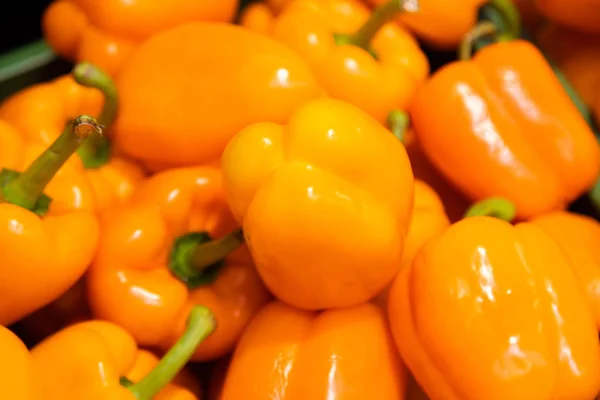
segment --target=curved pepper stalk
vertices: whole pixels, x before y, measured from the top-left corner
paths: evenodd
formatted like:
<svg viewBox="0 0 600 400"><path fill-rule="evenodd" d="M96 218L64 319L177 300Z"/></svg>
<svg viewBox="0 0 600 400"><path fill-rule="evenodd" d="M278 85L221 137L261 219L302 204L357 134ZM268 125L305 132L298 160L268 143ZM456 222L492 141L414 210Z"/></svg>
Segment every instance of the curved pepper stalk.
<svg viewBox="0 0 600 400"><path fill-rule="evenodd" d="M478 202L471 206L465 213L464 218L479 216L491 216L511 223L516 218L516 206L507 199L499 197L493 197Z"/></svg>

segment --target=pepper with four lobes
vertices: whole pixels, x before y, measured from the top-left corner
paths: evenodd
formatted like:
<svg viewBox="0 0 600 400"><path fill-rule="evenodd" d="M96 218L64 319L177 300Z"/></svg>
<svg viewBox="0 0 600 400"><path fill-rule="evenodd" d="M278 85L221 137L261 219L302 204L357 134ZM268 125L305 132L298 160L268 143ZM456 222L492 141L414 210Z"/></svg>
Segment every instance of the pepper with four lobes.
<svg viewBox="0 0 600 400"><path fill-rule="evenodd" d="M405 149L397 138L374 119L353 105L334 99L324 98L307 102L295 111L286 125L265 122L252 125L238 133L226 148L221 161L230 209L243 227L243 232L259 273L270 291L284 302L303 309L322 309L355 305L369 300L386 287L396 273L401 263L403 246L407 234L413 200L413 176Z"/></svg>
<svg viewBox="0 0 600 400"><path fill-rule="evenodd" d="M561 25L566 26L574 30L590 34L600 34L600 8L597 0L571 0L567 1L561 0L533 0L539 12L548 19Z"/></svg>
<svg viewBox="0 0 600 400"><path fill-rule="evenodd" d="M506 399L525 400L591 400L600 392L600 347L595 319L582 287L573 272L574 267L561 246L536 223L521 223L514 226L507 222L514 218L516 207L505 199L491 198L476 204L467 212L467 217L451 226L441 235L424 243L410 267L401 270L390 290L388 308L390 323L400 354L431 400L502 400Z"/></svg>
<svg viewBox="0 0 600 400"><path fill-rule="evenodd" d="M31 351L38 376L38 381L46 400L82 399L97 400L199 400L199 388L192 378L183 368L199 345L209 338L216 326L212 313L206 307L196 306L190 310L185 331L159 362L153 354L139 349L134 339L126 330L119 326L106 321L92 320L69 326L35 346Z"/></svg>
<svg viewBox="0 0 600 400"><path fill-rule="evenodd" d="M37 377L37 371L32 357L24 343L12 332L0 324L0 355L0 372L2 375L2 385L0 385L0 398L4 399L33 400L38 400L43 398Z"/></svg>
<svg viewBox="0 0 600 400"><path fill-rule="evenodd" d="M141 45L119 74L117 81L122 106L113 131L116 145L130 156L150 166L155 170L167 167L202 165L218 163L224 148L235 133L254 122L266 121L284 123L298 105L310 99L321 96L322 92L306 63L289 48L267 37L235 25L212 23L192 23L160 33ZM144 123L139 120L138 115L145 115Z"/></svg>
<svg viewBox="0 0 600 400"><path fill-rule="evenodd" d="M398 15L396 19L399 25L406 27L432 46L443 49L451 49L458 45L464 36L473 26L476 22L479 9L487 0L462 0L458 3L446 0L412 0L419 3L419 12L415 13L403 13ZM368 3L374 6L380 6L388 0L367 0Z"/></svg>
<svg viewBox="0 0 600 400"><path fill-rule="evenodd" d="M253 320L244 334L233 356L222 391L220 400L259 400L268 399L291 400L324 400L328 399L349 400L377 399L382 400L401 400L405 398L406 382L405 370L396 351L384 314L379 307L372 304L364 304L349 308L316 312L298 310L279 302L274 302L265 307Z"/></svg>
<svg viewBox="0 0 600 400"><path fill-rule="evenodd" d="M211 309L218 324L215 332L194 352L193 361L202 361L217 358L231 351L251 318L269 299L269 295L256 272L240 234L225 236L238 227L229 210L225 198L220 170L210 167L196 167L163 171L148 179L139 186L130 203L103 219L101 238L95 261L88 272L88 293L91 310L95 317L116 323L126 328L141 345L167 349L180 335L190 308L198 303Z"/></svg>
<svg viewBox="0 0 600 400"><path fill-rule="evenodd" d="M445 66L432 77L417 95L410 109L411 119L420 145L427 156L446 178L472 200L478 201L489 197L500 196L516 204L518 218L526 219L554 210L562 209L593 186L600 170L600 152L596 138L541 53L531 44L523 40L499 41L484 47L470 60L458 61ZM436 103L435 118L431 114L431 106Z"/></svg>
<svg viewBox="0 0 600 400"><path fill-rule="evenodd" d="M103 132L109 130L117 114L119 106L119 97L114 83L104 72L97 67L88 63L81 63L75 66L71 75L62 77L51 82L31 86L13 95L0 105L0 116L20 130L28 141L37 142L45 146L51 143L58 135L67 120L80 113L89 113L98 116L98 123L103 126ZM101 213L114 205L125 201L132 193L136 185L144 178L145 174L142 168L129 160L114 154L107 136L94 135L84 142L78 151L80 162L79 170L70 187L64 188L65 193L60 196L71 197L71 206ZM74 157L73 163L79 161Z"/></svg>
<svg viewBox="0 0 600 400"><path fill-rule="evenodd" d="M45 11L41 21L45 39L56 53L71 61L79 62L83 61L90 62L100 67L112 76L116 75L132 53L142 42L157 33L185 23L196 21L216 21L227 22L232 20L238 7L238 0L199 1L195 0L158 0L140 1L118 0L55 0Z"/></svg>
<svg viewBox="0 0 600 400"><path fill-rule="evenodd" d="M412 35L391 21L396 14L413 12L411 0L392 0L370 14L368 8L358 0L296 0L288 4L274 22L271 36L293 49L305 59L328 96L354 104L384 124L392 110L407 108L419 87L423 84L429 73L429 62Z"/></svg>
<svg viewBox="0 0 600 400"><path fill-rule="evenodd" d="M0 235L0 251L1 257L0 281L0 325L9 325L51 302L60 296L83 275L94 256L99 238L99 224L96 216L91 212L73 209L60 204L56 205L53 199L43 192L64 164L87 138L101 131L94 118L82 115L69 122L57 140L24 170L20 171L4 168L0 173L0 225L4 227ZM6 131L0 129L0 137Z"/></svg>

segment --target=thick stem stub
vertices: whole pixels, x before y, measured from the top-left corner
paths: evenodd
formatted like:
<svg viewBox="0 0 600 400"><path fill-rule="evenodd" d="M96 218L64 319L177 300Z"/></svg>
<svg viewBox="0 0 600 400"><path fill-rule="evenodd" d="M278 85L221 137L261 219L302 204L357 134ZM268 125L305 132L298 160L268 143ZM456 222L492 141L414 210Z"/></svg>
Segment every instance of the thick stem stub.
<svg viewBox="0 0 600 400"><path fill-rule="evenodd" d="M62 133L26 170L19 174L9 170L3 170L3 185L1 192L2 201L14 204L36 213L45 212L49 205L49 198L43 195L43 191L58 171L79 147L83 141L94 134L101 134L102 130L93 117L82 115L69 122Z"/></svg>
<svg viewBox="0 0 600 400"><path fill-rule="evenodd" d="M390 130L399 141L403 142L406 132L410 123L410 119L408 113L398 110L394 110L389 113L387 120L388 126Z"/></svg>
<svg viewBox="0 0 600 400"><path fill-rule="evenodd" d="M488 216L497 218L511 223L516 218L516 206L507 199L499 197L493 197L478 202L471 206L466 212L464 217L466 218L476 216Z"/></svg>
<svg viewBox="0 0 600 400"><path fill-rule="evenodd" d="M169 261L169 268L174 275L183 282L191 289L212 283L216 278L223 265L226 256L241 246L244 242L243 230L239 229L223 237L212 241L207 232L196 232L181 236L174 241Z"/></svg>

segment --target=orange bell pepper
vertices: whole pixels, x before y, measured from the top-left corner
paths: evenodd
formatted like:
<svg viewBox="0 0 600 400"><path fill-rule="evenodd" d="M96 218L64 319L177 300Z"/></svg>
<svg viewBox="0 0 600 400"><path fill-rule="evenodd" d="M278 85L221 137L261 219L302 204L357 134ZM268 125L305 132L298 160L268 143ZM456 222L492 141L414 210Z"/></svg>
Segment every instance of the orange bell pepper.
<svg viewBox="0 0 600 400"><path fill-rule="evenodd" d="M574 271L586 293L590 304L593 310L598 330L600 330L600 250L597 245L600 234L600 225L594 218L569 212L559 211L534 218L531 222L546 231L563 249Z"/></svg>
<svg viewBox="0 0 600 400"><path fill-rule="evenodd" d="M307 65L291 50L271 39L234 25L209 23L193 23L158 34L143 44L124 67L117 81L122 107L114 129L116 144L127 154L158 169L170 166L189 166L217 162L226 144L237 131L252 123L260 121L285 122L296 105L323 94ZM145 115L145 122L139 121L138 115Z"/></svg>
<svg viewBox="0 0 600 400"><path fill-rule="evenodd" d="M41 21L45 39L56 52L70 61L87 61L99 66L113 76L117 74L124 63L141 42L157 33L188 22L197 21L218 21L227 22L232 20L238 7L238 0L199 1L193 0L172 0L168 1L154 0L139 2L133 2L126 0L104 0L99 2L92 0L55 0L46 10Z"/></svg>
<svg viewBox="0 0 600 400"><path fill-rule="evenodd" d="M307 102L296 110L286 126L269 123L254 124L243 130L229 143L223 155L222 164L229 204L233 213L240 223L261 277L273 294L285 302L302 309L321 309L354 305L370 300L391 281L401 262L402 250L409 224L413 198L413 178L406 151L398 140L375 120L355 106L338 100L324 98Z"/></svg>
<svg viewBox="0 0 600 400"><path fill-rule="evenodd" d="M390 291L388 308L390 322L397 346L406 363L431 400L561 399L584 400L594 398L600 390L600 349L594 317L581 287L561 246L536 224L523 223L513 226L503 220L486 215L496 215L510 221L516 208L495 210L491 201L487 204L478 204L469 210L467 218L452 225L441 235L423 245L410 267L401 270Z"/></svg>
<svg viewBox="0 0 600 400"><path fill-rule="evenodd" d="M446 0L418 0L419 6L419 12L400 14L397 18L398 24L405 26L425 41L436 47L444 49L450 49L456 46L473 26L476 23L479 7L486 3L486 0L462 0L459 5L453 2ZM367 2L374 6L378 6L385 3L388 0L368 0Z"/></svg>
<svg viewBox="0 0 600 400"><path fill-rule="evenodd" d="M444 206L438 194L428 185L424 182L419 180L415 180L414 185L414 203L408 233L404 245L401 262L399 268L403 268L411 264L421 246L427 241L445 231L450 224L450 222L444 210ZM375 302L384 308L387 307L388 290L386 289L375 298Z"/></svg>
<svg viewBox="0 0 600 400"><path fill-rule="evenodd" d="M273 12L266 3L259 2L254 2L246 6L241 12L239 25L255 32L267 35L271 35L275 20L275 16Z"/></svg>
<svg viewBox="0 0 600 400"><path fill-rule="evenodd" d="M455 62L438 71L419 93L411 107L410 114L419 143L430 160L449 180L474 201L495 196L505 197L516 204L519 218L528 218L562 208L592 187L600 170L600 152L594 135L539 51L527 41L515 40L488 45L478 52L472 60ZM436 117L431 119L431 106L436 103Z"/></svg>
<svg viewBox="0 0 600 400"><path fill-rule="evenodd" d="M252 322L244 334L234 354L224 385L221 400L304 399L318 400L331 399L364 399L393 400L404 399L405 385L405 372L396 351L382 311L372 304L365 304L350 308L317 312L301 311L275 301L264 308Z"/></svg>
<svg viewBox="0 0 600 400"><path fill-rule="evenodd" d="M73 209L57 203L43 192L60 169L85 139L100 129L93 118L84 115L76 118L68 124L64 131L48 149L42 153L22 172L4 167L0 173L0 224L4 227L0 233L0 294L0 325L9 325L56 299L80 278L86 270L94 255L98 240L99 228L96 216L90 212ZM11 135L17 144L21 138L16 130L0 129L0 137ZM11 127L5 123L4 128Z"/></svg>
<svg viewBox="0 0 600 400"><path fill-rule="evenodd" d="M71 75L59 78L51 82L34 85L12 95L0 107L0 117L9 122L23 134L27 141L37 142L47 146L59 135L66 121L81 113L98 115L98 122L107 130L116 116L118 104L118 96L115 86L108 76L96 67L87 63L83 63L76 66ZM143 178L145 174L139 166L121 157L112 154L107 138L96 135L84 142L78 152L85 169L79 175L78 180L72 182L72 186L64 189L77 203L72 205L82 209L103 212L114 204L125 201L131 194L134 188Z"/></svg>
<svg viewBox="0 0 600 400"><path fill-rule="evenodd" d="M319 82L330 97L346 101L359 107L383 124L392 110L405 108L411 101L417 89L423 84L429 73L429 65L426 57L412 36L394 23L388 23L398 12L412 12L410 0L393 0L383 6L372 14L359 0L296 0L288 5L275 21L272 30L272 37L293 49L307 61Z"/></svg>
<svg viewBox="0 0 600 400"><path fill-rule="evenodd" d="M203 307L195 307L190 311L186 331L160 362L150 353L138 349L134 338L123 328L105 321L94 320L72 325L48 338L31 350L35 366L39 372L39 383L47 400L81 399L100 400L199 400L198 385L182 370L196 348L214 331L215 323L209 310Z"/></svg>
<svg viewBox="0 0 600 400"><path fill-rule="evenodd" d="M0 372L2 375L2 385L0 385L0 398L4 399L27 400L38 400L43 398L37 379L38 374L35 368L34 361L27 348L15 334L5 327L0 326L0 355Z"/></svg>
<svg viewBox="0 0 600 400"><path fill-rule="evenodd" d="M595 34L600 33L600 11L597 0L571 0L567 1L561 0L534 0L535 5L541 14L547 18L562 25L569 27L575 30L590 34Z"/></svg>
<svg viewBox="0 0 600 400"><path fill-rule="evenodd" d="M255 271L248 253L244 247L240 248L241 240L231 237L221 245L228 250L237 250L221 263L221 256L211 260L206 260L202 244L209 236L219 238L237 226L229 211L224 196L220 170L208 167L199 167L164 171L150 178L141 185L128 205L106 216L103 222L101 239L96 258L88 274L88 291L91 310L95 317L115 322L124 327L144 346L167 348L181 335L185 318L190 308L197 304L205 305L213 311L218 325L214 334L198 348L193 357L195 361L209 360L224 355L233 348L246 325L253 316L268 300L269 296Z"/></svg>

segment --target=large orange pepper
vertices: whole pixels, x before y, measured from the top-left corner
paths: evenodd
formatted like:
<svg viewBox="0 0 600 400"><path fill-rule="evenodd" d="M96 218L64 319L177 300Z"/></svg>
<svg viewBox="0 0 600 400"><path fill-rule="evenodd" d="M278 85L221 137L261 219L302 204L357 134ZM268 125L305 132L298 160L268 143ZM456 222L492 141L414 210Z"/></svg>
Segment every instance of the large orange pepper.
<svg viewBox="0 0 600 400"><path fill-rule="evenodd" d="M56 299L80 278L86 270L95 253L99 235L99 228L96 216L89 211L77 210L50 197L56 192L49 190L44 194L45 189L59 189L58 194L64 194L64 178L70 179L70 168L61 168L85 139L96 132L99 128L95 120L87 116L79 116L69 123L63 132L50 147L41 153L26 169L18 171L5 166L0 173L0 225L4 227L0 233L0 294L0 325L9 325ZM5 122L0 127L0 143L10 142L17 143L22 139L18 131Z"/></svg>
<svg viewBox="0 0 600 400"><path fill-rule="evenodd" d="M562 25L567 26L575 30L590 34L595 34L600 33L600 8L597 0L571 0L567 1L561 0L534 0L535 5L541 14L547 18Z"/></svg>
<svg viewBox="0 0 600 400"><path fill-rule="evenodd" d="M419 143L430 160L451 182L473 200L496 196L504 197L516 203L519 218L527 218L564 207L593 186L600 170L600 151L594 135L572 102L543 56L532 44L520 39L488 45L478 52L472 60L455 62L438 71L419 93L411 107L410 114ZM431 118L431 106L436 103L436 118Z"/></svg>
<svg viewBox="0 0 600 400"><path fill-rule="evenodd" d="M117 113L118 105L118 96L114 84L106 74L96 67L87 63L77 64L71 75L64 76L50 82L31 86L11 96L0 105L0 117L9 122L23 134L27 141L38 142L45 146L50 144L60 133L69 119L81 113L98 115L98 123L104 126L104 131L108 130ZM65 188L77 202L76 206L82 209L102 212L115 204L126 200L131 194L134 188L145 175L141 167L121 157L112 154L107 137L97 135L84 142L78 152L84 168L78 181L74 181L71 187Z"/></svg>
<svg viewBox="0 0 600 400"><path fill-rule="evenodd" d="M213 311L218 325L214 334L198 348L192 360L198 361L216 358L225 354L233 348L246 325L253 316L270 298L254 269L249 253L244 247L238 248L243 241L229 236L221 245L228 250L236 249L227 259L207 260L202 244L209 237L220 238L237 226L225 200L220 170L208 167L199 167L164 171L150 178L141 185L128 205L106 217L103 222L101 239L96 258L88 274L88 290L90 306L94 316L117 323L126 328L141 345L167 348L180 336L188 310L196 304L205 305Z"/></svg>
<svg viewBox="0 0 600 400"><path fill-rule="evenodd" d="M600 331L600 249L597 242L600 238L600 224L594 218L565 211L559 211L542 215L530 221L542 228L562 247L574 271L586 293L594 313L597 326Z"/></svg>
<svg viewBox="0 0 600 400"><path fill-rule="evenodd" d="M395 340L402 357L431 400L528 399L526 400L592 400L600 390L600 349L594 316L562 247L536 224L522 223L514 226L500 219L484 215L491 211L514 216L514 211L492 210L490 205L476 206L468 212L469 217L454 224L441 235L428 241L420 250L410 267L401 270L390 290L388 308L390 321Z"/></svg>
<svg viewBox="0 0 600 400"><path fill-rule="evenodd" d="M439 196L429 185L424 182L419 180L415 180L414 185L414 203L407 236L405 242L399 269L403 268L411 264L418 251L423 244L431 238L440 234L450 225L450 221L445 213L443 204ZM388 290L386 289L375 298L376 303L384 307L387 307Z"/></svg>
<svg viewBox="0 0 600 400"><path fill-rule="evenodd" d="M297 52L307 61L319 82L330 97L346 101L359 107L384 124L390 112L396 109L404 109L411 101L416 91L424 82L429 72L429 65L426 57L410 34L394 23L388 23L397 13L410 11L410 0L393 0L372 13L358 0L296 0L288 5L273 23L272 36Z"/></svg>
<svg viewBox="0 0 600 400"><path fill-rule="evenodd" d="M434 46L444 49L453 48L458 45L466 33L475 25L479 8L486 3L486 0L461 0L460 5L451 1L445 0L418 0L419 8L419 12L401 14L396 18L399 24L406 27L412 31L419 37ZM367 2L374 6L378 6L385 3L388 0L367 0Z"/></svg>
<svg viewBox="0 0 600 400"><path fill-rule="evenodd" d="M395 137L374 119L353 105L338 100L323 98L308 102L298 108L285 126L271 123L257 123L243 130L230 142L223 155L222 164L229 204L235 216L243 225L243 231L261 277L274 294L286 303L305 309L320 309L354 305L370 300L391 281L401 264L402 251L409 224L413 198L413 177L405 149Z"/></svg>
<svg viewBox="0 0 600 400"><path fill-rule="evenodd" d="M2 375L2 385L0 385L0 398L4 399L27 400L38 400L43 398L37 377L38 375L33 359L27 348L15 334L5 327L0 326L0 355L0 372Z"/></svg>
<svg viewBox="0 0 600 400"><path fill-rule="evenodd" d="M185 332L159 363L153 354L139 349L133 337L123 328L105 321L93 320L71 325L45 340L33 348L31 352L39 375L39 383L47 400L81 399L98 400L199 400L199 387L183 369L196 347L214 332L215 323L209 310L203 307L196 307L190 311Z"/></svg>
<svg viewBox="0 0 600 400"><path fill-rule="evenodd" d="M224 384L221 400L260 400L265 399L296 400L304 399L319 400L333 399L338 400L355 400L364 399L393 400L404 399L405 385L405 372L396 351L382 311L373 304L365 304L349 308L318 312L302 311L275 301L263 309L252 322L244 334L235 352Z"/></svg>
<svg viewBox="0 0 600 400"><path fill-rule="evenodd" d="M140 43L158 32L192 21L218 21L227 22L232 20L238 7L238 0L201 1L193 0L155 0L139 1L117 0L55 0L46 10L43 16L42 23L45 39L56 52L71 61L87 61L99 66L113 76L117 74L123 64Z"/></svg>
<svg viewBox="0 0 600 400"><path fill-rule="evenodd" d="M272 39L235 25L211 23L193 23L158 34L143 44L124 67L117 81L122 106L114 130L116 144L128 155L151 165L156 169L168 166L190 166L217 162L226 144L237 131L254 122L265 121L284 123L298 104L323 94L305 62L290 49ZM145 122L138 120L144 114Z"/></svg>

